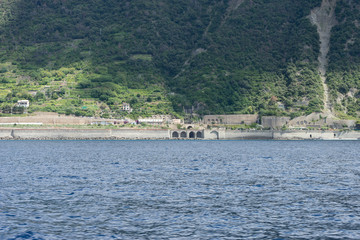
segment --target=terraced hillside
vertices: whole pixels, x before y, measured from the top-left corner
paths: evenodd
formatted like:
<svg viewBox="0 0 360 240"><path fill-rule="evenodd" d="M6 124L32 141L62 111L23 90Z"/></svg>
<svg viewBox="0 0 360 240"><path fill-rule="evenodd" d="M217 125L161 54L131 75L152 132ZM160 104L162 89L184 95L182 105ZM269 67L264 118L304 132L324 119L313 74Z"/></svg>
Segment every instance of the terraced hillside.
<svg viewBox="0 0 360 240"><path fill-rule="evenodd" d="M293 1L289 0L182 0L178 1L160 0L105 0L2 0L0 6L0 109L8 109L19 99L29 99L31 103L30 112L39 110L90 116L119 117L130 114L121 110L122 102L129 102L133 109L132 117L160 114L182 115L185 109L191 109L199 114L218 113L258 113L262 115L288 115L292 117L329 110L332 114L345 118L359 118L359 42L360 33L359 4L354 1L332 0ZM324 56L323 40L319 26L314 19L314 12L329 3L333 8L326 54Z"/></svg>

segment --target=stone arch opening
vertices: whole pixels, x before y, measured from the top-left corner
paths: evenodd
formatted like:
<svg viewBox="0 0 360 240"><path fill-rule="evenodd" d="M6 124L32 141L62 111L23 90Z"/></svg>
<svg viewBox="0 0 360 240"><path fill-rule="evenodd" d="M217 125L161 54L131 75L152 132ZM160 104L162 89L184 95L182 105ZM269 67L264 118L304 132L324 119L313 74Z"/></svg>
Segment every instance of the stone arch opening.
<svg viewBox="0 0 360 240"><path fill-rule="evenodd" d="M188 126L187 128L188 130L193 128L191 127L193 126Z"/></svg>
<svg viewBox="0 0 360 240"><path fill-rule="evenodd" d="M189 134L189 138L195 138L195 134L192 130Z"/></svg>
<svg viewBox="0 0 360 240"><path fill-rule="evenodd" d="M184 130L182 133L181 131L180 137L182 138L186 138L187 136L187 134Z"/></svg>
<svg viewBox="0 0 360 240"><path fill-rule="evenodd" d="M210 133L210 138L213 139L219 139L219 133L217 131L213 131L211 132Z"/></svg>
<svg viewBox="0 0 360 240"><path fill-rule="evenodd" d="M196 138L203 138L202 133L203 132L198 131L196 134Z"/></svg>
<svg viewBox="0 0 360 240"><path fill-rule="evenodd" d="M179 137L179 133L175 131L172 133L172 137L174 138L178 138Z"/></svg>

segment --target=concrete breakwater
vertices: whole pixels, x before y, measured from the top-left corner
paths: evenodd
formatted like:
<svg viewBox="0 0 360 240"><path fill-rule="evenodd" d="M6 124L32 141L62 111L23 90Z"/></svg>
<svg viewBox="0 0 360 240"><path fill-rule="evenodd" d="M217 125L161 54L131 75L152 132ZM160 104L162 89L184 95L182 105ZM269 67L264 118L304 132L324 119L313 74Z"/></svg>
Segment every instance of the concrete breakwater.
<svg viewBox="0 0 360 240"><path fill-rule="evenodd" d="M37 140L46 139L116 139L193 139L216 140L230 140L253 139L296 140L316 139L323 140L360 140L360 131L308 131L304 130L272 131L242 130L228 130L222 129L210 130L208 129L199 131L197 130L178 130L156 129L70 129L66 128L46 129L33 129L11 128L0 129L0 139L39 139Z"/></svg>

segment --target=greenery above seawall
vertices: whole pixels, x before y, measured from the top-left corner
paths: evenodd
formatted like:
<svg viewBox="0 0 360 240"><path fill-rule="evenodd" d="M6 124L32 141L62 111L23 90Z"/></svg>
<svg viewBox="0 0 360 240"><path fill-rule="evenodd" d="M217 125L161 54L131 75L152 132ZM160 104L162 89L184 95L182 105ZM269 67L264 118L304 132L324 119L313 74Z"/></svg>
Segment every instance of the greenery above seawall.
<svg viewBox="0 0 360 240"><path fill-rule="evenodd" d="M184 0L178 1L160 0L142 1L96 0L92 1L18 0L3 0L0 4L0 60L0 108L3 115L12 112L18 100L27 99L31 102L28 112L45 111L71 115L121 118L126 117L135 118L156 115L171 115L181 119L185 113L194 112L201 115L205 114L240 113L294 117L324 110L323 98L324 91L318 70L319 38L316 28L309 19L310 12L321 5L321 0L301 1L280 0L228 1L201 0L193 1ZM336 7L337 24L333 29L330 44L328 73L326 77L335 114L342 118L359 118L360 63L359 46L360 36L358 3L338 0ZM122 110L123 102L131 104L132 112ZM15 113L21 113L21 109L15 109Z"/></svg>

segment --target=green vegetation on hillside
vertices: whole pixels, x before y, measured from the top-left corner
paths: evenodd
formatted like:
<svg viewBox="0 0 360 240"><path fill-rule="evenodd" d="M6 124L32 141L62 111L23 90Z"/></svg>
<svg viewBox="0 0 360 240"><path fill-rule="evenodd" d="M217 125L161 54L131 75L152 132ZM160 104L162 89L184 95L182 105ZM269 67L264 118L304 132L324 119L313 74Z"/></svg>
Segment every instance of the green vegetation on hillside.
<svg viewBox="0 0 360 240"><path fill-rule="evenodd" d="M184 109L192 108L200 114L219 113L259 113L263 115L288 115L292 117L322 110L323 88L317 71L319 48L319 38L315 28L309 21L310 10L321 5L321 0L302 1L280 0L247 0L243 1L229 0L222 1L210 0L182 0L178 1L158 0L141 1L137 0L66 0L3 0L0 4L0 82L0 108L7 109L19 99L31 99L31 111L48 111L87 116L122 117L128 113L119 110L123 102L129 102L134 110L133 117L157 114L181 115ZM338 3L336 13L341 23L335 27L331 45L328 80L334 101L339 93L346 94L353 88L360 89L358 75L359 68L358 39L360 32L357 26L359 15L356 8L343 0ZM335 108L354 117L359 115L359 90L354 90L354 97L342 99ZM345 44L348 52L341 51Z"/></svg>
<svg viewBox="0 0 360 240"><path fill-rule="evenodd" d="M338 23L334 28L332 32L329 67L328 79L328 83L331 90L331 96L334 103L335 110L341 113L345 113L350 116L355 117L359 117L360 109L360 11L359 4L349 1L340 1L337 3L336 14Z"/></svg>

